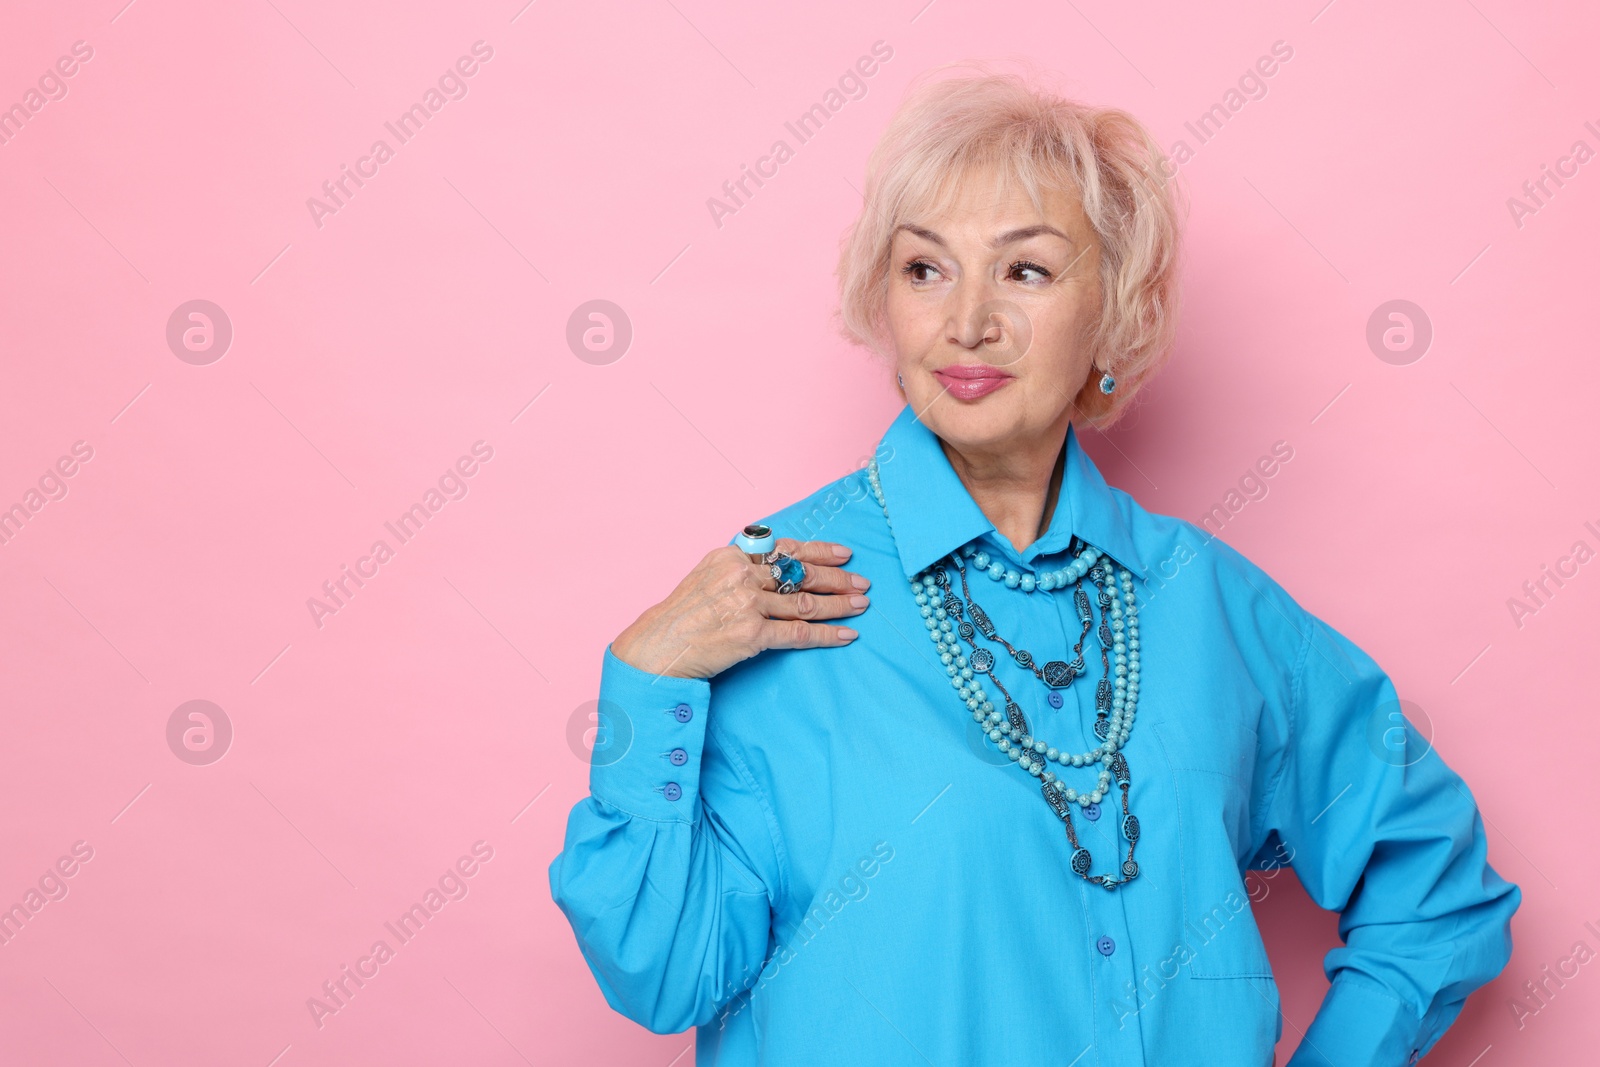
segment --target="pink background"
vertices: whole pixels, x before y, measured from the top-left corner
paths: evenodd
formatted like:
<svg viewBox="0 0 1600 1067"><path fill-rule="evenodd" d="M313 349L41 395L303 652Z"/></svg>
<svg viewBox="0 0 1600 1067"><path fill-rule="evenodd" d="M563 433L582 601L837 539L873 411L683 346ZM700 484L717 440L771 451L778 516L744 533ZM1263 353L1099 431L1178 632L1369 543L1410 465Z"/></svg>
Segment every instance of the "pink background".
<svg viewBox="0 0 1600 1067"><path fill-rule="evenodd" d="M1581 540L1600 550L1593 310L1600 162L1590 162L1519 226L1506 202L1600 125L1593 12L1495 1L1182 5L937 3L750 5L712 2L376 4L12 3L0 43L0 106L24 96L81 39L94 53L0 148L6 253L0 259L0 508L53 494L0 549L5 709L0 906L20 901L81 840L94 854L0 951L0 1029L12 1064L690 1063L689 1036L654 1036L607 1009L548 893L546 870L588 776L581 731L606 642L729 531L856 467L898 408L884 373L831 332L836 238L857 211L865 157L912 75L953 58L1027 56L1085 99L1128 107L1167 145L1190 142L1186 310L1174 362L1122 428L1084 440L1108 477L1153 509L1197 520L1281 439L1295 456L1225 527L1224 536L1385 665L1481 802L1496 867L1525 890L1513 959L1428 1060L1455 1065L1578 1061L1589 1055L1600 983L1591 964L1519 1026L1512 999L1600 925L1591 834L1599 562L1589 562L1519 627L1506 602ZM1283 875L1259 908L1284 996L1286 1053L1314 1013L1336 924ZM307 1004L478 841L493 852L446 907L320 1029ZM1432 347L1409 366L1380 361L1365 341L1368 317L1392 299L1413 300L1433 323ZM223 358L201 366L178 358L165 339L169 316L195 298L221 306L234 332ZM234 732L224 759L197 767L168 747L168 719L191 699L220 706ZM807 145L783 130L880 39L894 54ZM574 309L597 298L620 305L634 331L629 349L585 362L566 342ZM1206 145L1184 130L1280 39L1294 54ZM481 39L493 54L404 146L384 130ZM407 544L384 530L480 441L493 453ZM796 156L719 228L705 202L782 136ZM319 228L305 202L381 137L397 151ZM306 603L381 537L397 550L336 613L315 621ZM58 482L44 476L80 440L93 456ZM764 398L782 380L787 410Z"/></svg>

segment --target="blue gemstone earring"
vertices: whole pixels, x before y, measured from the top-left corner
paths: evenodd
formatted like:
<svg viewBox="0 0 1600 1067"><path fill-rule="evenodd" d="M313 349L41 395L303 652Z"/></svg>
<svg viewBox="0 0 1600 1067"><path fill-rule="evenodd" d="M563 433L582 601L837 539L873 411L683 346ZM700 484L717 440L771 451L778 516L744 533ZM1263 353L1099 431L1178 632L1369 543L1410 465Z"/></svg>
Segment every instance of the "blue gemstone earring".
<svg viewBox="0 0 1600 1067"><path fill-rule="evenodd" d="M1110 373L1104 373L1099 382L1099 388L1102 393L1108 395L1113 393L1115 386L1115 379Z"/></svg>
<svg viewBox="0 0 1600 1067"><path fill-rule="evenodd" d="M897 373L897 381L902 390L904 387L903 375Z"/></svg>

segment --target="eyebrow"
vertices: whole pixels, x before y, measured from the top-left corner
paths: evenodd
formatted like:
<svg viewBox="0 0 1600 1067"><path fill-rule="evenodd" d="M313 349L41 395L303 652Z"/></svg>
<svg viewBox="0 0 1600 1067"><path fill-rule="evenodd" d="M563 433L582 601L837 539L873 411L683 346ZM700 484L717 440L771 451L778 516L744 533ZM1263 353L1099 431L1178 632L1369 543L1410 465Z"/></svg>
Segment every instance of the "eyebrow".
<svg viewBox="0 0 1600 1067"><path fill-rule="evenodd" d="M1053 235L1072 243L1070 237L1054 227L1044 224L1037 224L1004 232L989 242L989 246L995 248L1041 235ZM908 223L900 225L899 229L907 231L942 247L948 247L947 242L935 232L920 226Z"/></svg>

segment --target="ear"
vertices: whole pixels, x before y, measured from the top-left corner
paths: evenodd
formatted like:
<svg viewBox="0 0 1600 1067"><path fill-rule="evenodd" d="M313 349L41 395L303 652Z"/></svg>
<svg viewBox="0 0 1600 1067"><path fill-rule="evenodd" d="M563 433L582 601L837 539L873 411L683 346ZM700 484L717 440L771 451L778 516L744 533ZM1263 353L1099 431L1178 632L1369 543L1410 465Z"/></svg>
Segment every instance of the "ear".
<svg viewBox="0 0 1600 1067"><path fill-rule="evenodd" d="M1081 424L1097 425L1111 410L1115 402L1112 396L1101 392L1098 384L1103 371L1091 365L1090 372L1074 398L1074 403L1076 408L1075 419Z"/></svg>

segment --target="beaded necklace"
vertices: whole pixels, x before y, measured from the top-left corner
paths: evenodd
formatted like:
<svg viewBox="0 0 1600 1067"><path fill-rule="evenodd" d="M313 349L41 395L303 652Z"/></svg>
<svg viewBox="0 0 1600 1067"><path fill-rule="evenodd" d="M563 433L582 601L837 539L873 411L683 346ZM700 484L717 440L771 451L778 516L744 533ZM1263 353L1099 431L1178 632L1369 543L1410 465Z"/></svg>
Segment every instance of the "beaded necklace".
<svg viewBox="0 0 1600 1067"><path fill-rule="evenodd" d="M1131 572L1119 566L1113 579L1110 560L1086 542L1070 564L1035 581L991 561L971 544L926 567L909 581L914 598L956 695L997 748L1039 781L1045 802L1064 825L1072 850L1070 868L1084 880L1111 891L1137 877L1140 869L1133 855L1140 833L1139 822L1129 809L1130 772L1122 750L1132 729L1139 689L1139 643L1136 605ZM1101 618L1098 632L1105 675L1097 687L1095 732L1102 743L1084 753L1070 754L1032 735L1020 705L993 673L995 653L976 644L975 633L1002 644L1016 662L1051 689L1051 706L1059 706L1056 690L1067 687L1083 669L1082 643L1092 625L1092 609L1081 579L1087 574L1096 586ZM1074 588L1074 602L1083 627L1072 663L1056 660L1037 668L1032 654L999 636L988 616L971 597L962 556L996 580L1025 591ZM1114 777L1121 796L1121 830L1129 846L1118 877L1090 874L1091 852L1080 844L1072 820L1072 804L1097 810ZM1064 786L1054 771L1044 769L1053 761L1063 767L1101 766L1095 788L1084 793ZM876 459L867 465L868 484L893 534L893 525L880 483ZM979 678L986 675L1004 699L1004 711L997 709ZM956 569L967 604L952 588L946 561ZM963 639L973 648L970 657L961 650Z"/></svg>

